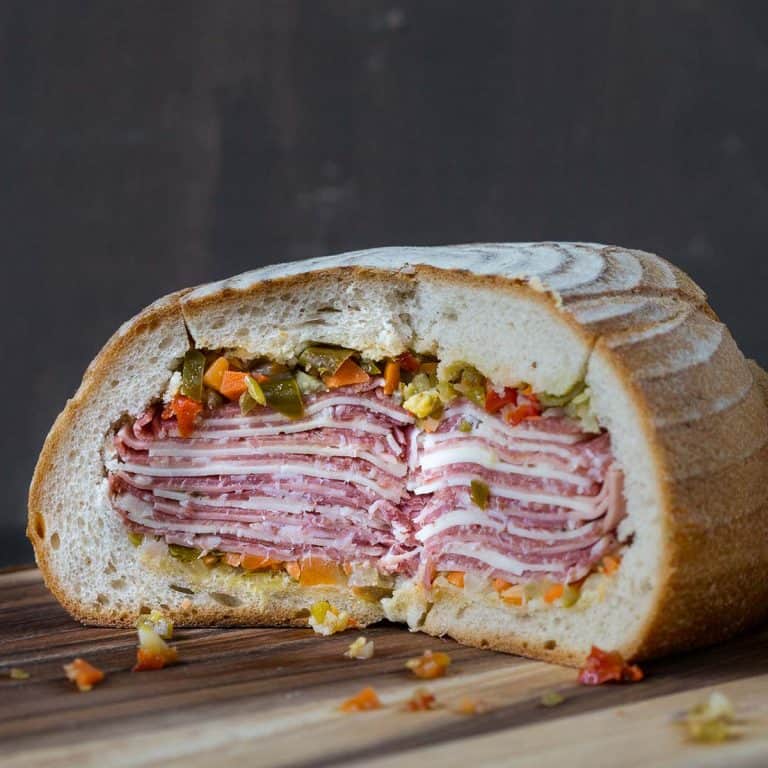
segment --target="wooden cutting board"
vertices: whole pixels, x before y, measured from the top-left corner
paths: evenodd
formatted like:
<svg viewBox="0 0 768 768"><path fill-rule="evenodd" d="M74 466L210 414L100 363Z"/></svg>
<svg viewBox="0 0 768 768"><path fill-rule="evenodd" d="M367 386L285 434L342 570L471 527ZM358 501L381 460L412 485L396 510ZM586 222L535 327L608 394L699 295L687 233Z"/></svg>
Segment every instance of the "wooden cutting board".
<svg viewBox="0 0 768 768"><path fill-rule="evenodd" d="M642 683L591 688L576 685L576 671L468 647L384 625L364 631L376 644L374 659L351 661L342 654L359 632L323 638L301 629L195 629L176 632L182 663L158 672L131 673L136 643L134 631L83 627L73 621L46 591L35 569L0 574L0 766L173 766L216 768L223 766L461 766L467 768L484 765L557 766L768 766L768 627L723 646L644 665L647 677ZM702 699L713 689L727 693L745 719L743 736L724 744L706 746L690 743L674 716ZM447 676L428 685L442 707L430 712L405 712L403 704L420 684L403 666L406 660L429 648L447 651L454 660ZM79 693L63 676L62 665L80 655L106 671L106 681L88 693ZM384 706L378 711L342 715L338 703L370 684L378 691ZM471 717L451 711L464 695L483 701L489 711ZM541 705L541 695L553 689L563 695L564 702L550 709ZM18 682L7 677L10 667L23 667L32 677Z"/></svg>

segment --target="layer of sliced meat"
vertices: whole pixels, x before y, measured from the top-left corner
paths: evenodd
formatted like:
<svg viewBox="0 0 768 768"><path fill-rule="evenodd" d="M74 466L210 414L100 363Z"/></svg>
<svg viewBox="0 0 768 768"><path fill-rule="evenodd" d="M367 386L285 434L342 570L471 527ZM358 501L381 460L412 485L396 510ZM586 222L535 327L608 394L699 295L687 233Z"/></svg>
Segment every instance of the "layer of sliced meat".
<svg viewBox="0 0 768 768"><path fill-rule="evenodd" d="M318 557L346 563L366 562L387 573L420 573L427 581L436 570L469 570L515 582L545 577L566 582L582 579L617 544L615 532L624 513L622 476L613 459L608 434L588 435L556 409L514 427L463 398L452 402L434 433L417 428L411 415L383 393L380 379L367 385L338 389L306 398L304 418L293 421L265 407L244 417L235 403L207 411L190 438L179 437L174 418L163 420L159 405L118 430L115 440L116 454L108 463L112 503L129 529L203 551L240 552L289 561ZM483 510L473 502L469 488L474 479L486 484L490 497Z"/></svg>

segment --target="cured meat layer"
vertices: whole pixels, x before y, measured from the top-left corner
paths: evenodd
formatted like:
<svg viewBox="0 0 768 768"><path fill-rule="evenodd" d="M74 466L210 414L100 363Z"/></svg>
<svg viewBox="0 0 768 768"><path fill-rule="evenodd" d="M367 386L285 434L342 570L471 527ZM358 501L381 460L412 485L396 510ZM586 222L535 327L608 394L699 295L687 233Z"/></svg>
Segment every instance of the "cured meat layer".
<svg viewBox="0 0 768 768"><path fill-rule="evenodd" d="M244 417L235 403L207 411L190 437L180 437L174 418L163 419L160 407L153 407L133 423L121 426L115 438L116 455L107 462L112 503L129 530L188 547L254 555L285 562L317 558L344 564L364 564L384 573L421 573L426 580L437 570L473 571L515 582L547 577L565 583L583 578L617 544L615 531L624 514L622 476L611 454L609 434L588 435L556 408L514 427L461 397L449 406L435 432L420 430L411 415L383 393L381 379L364 386L346 387L307 397L303 419L293 421L266 407ZM472 497L473 480L488 490L487 504Z"/></svg>

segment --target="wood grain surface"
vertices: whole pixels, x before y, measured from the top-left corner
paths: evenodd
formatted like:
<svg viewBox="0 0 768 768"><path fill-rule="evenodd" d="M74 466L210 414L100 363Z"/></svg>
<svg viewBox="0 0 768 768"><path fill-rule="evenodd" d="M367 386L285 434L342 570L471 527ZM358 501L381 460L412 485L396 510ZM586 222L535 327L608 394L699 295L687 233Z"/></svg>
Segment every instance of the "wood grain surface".
<svg viewBox="0 0 768 768"><path fill-rule="evenodd" d="M159 672L132 673L136 639L133 631L83 627L73 621L46 591L35 569L0 574L0 766L19 766L298 766L513 765L624 766L763 766L768 764L768 627L720 647L647 664L643 683L585 688L576 684L576 671L496 653L467 648L384 624L364 633L376 642L376 655L369 661L353 661L342 656L355 632L322 638L302 629L186 629L176 635L182 663ZM701 700L714 688L729 694L745 722L743 735L725 744L707 747L689 742L674 716ZM404 703L421 683L404 670L404 661L428 648L449 651L453 660L448 676L429 685L440 706L429 712L405 712ZM63 675L62 665L80 655L106 671L106 681L88 693L78 693ZM342 715L337 705L367 685L374 685L385 705L378 711ZM488 706L485 713L468 717L452 711L463 696L471 696ZM540 696L554 689L566 699L557 707L543 708ZM32 677L21 682L8 678L10 667L23 667Z"/></svg>

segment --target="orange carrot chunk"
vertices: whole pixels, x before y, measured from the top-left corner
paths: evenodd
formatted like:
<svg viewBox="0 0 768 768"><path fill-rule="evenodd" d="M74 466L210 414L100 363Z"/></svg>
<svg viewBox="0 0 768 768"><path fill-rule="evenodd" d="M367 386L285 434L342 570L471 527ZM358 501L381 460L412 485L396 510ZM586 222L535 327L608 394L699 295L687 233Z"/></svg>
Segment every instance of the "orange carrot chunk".
<svg viewBox="0 0 768 768"><path fill-rule="evenodd" d="M328 388L335 388L356 384L367 383L371 377L350 358L347 358L341 365L334 374L323 377L323 381Z"/></svg>
<svg viewBox="0 0 768 768"><path fill-rule="evenodd" d="M384 374L385 382L383 390L385 395L392 395L398 387L400 380L400 364L396 361L388 361L385 366L385 370Z"/></svg>
<svg viewBox="0 0 768 768"><path fill-rule="evenodd" d="M246 391L247 387L246 380L248 374L244 372L228 370L223 373L219 389L220 393L232 401L238 400L242 394Z"/></svg>
<svg viewBox="0 0 768 768"><path fill-rule="evenodd" d="M366 687L356 695L344 701L340 706L341 711L346 713L373 710L381 707L380 699L372 687Z"/></svg>
<svg viewBox="0 0 768 768"><path fill-rule="evenodd" d="M104 680L105 675L103 671L81 658L76 658L70 663L63 666L68 679L76 684L77 688L82 692L90 691L94 685L99 683Z"/></svg>
<svg viewBox="0 0 768 768"><path fill-rule="evenodd" d="M563 596L564 588L564 584L554 584L546 590L543 597L545 602L551 603Z"/></svg>
<svg viewBox="0 0 768 768"><path fill-rule="evenodd" d="M448 582L459 588L464 588L464 572L457 571L446 572L445 577Z"/></svg>
<svg viewBox="0 0 768 768"><path fill-rule="evenodd" d="M419 657L413 658L407 661L405 666L415 675L422 679L431 679L444 676L452 658L447 653L441 652L434 652L427 650Z"/></svg>
<svg viewBox="0 0 768 768"><path fill-rule="evenodd" d="M225 373L229 368L229 362L225 357L221 356L214 361L207 369L203 377L203 383L207 386L217 391L220 389L223 377Z"/></svg>

